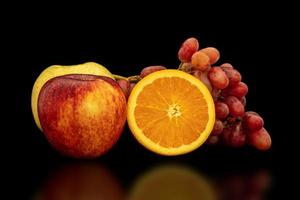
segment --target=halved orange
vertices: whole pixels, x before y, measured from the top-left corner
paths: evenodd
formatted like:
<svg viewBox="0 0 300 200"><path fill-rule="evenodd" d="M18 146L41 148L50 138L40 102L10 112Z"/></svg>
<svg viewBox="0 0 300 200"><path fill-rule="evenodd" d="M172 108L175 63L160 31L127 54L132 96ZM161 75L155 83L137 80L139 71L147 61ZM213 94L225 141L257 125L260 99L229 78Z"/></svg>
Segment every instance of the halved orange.
<svg viewBox="0 0 300 200"><path fill-rule="evenodd" d="M128 101L128 112L127 119L130 130L139 142L148 149L156 153L164 155L178 155L190 152L202 145L208 137L213 128L215 119L214 103L211 94L204 84L198 79L187 73L177 70L162 70L153 73L147 76L137 83L132 91Z"/></svg>

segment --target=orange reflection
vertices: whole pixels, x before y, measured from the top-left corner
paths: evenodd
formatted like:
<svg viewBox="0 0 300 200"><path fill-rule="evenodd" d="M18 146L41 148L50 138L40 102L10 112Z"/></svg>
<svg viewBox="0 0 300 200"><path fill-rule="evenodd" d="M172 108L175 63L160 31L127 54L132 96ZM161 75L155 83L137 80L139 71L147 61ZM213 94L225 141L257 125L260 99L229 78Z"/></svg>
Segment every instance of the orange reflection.
<svg viewBox="0 0 300 200"><path fill-rule="evenodd" d="M100 165L94 164L77 164L64 167L56 172L51 176L49 178L38 193L35 199L40 200L100 200L124 200L124 192L120 184L116 178L111 174L111 172L104 167Z"/></svg>
<svg viewBox="0 0 300 200"><path fill-rule="evenodd" d="M214 194L208 180L200 174L189 168L184 166L174 165L164 165L156 168L147 172L140 177L134 184L130 191L128 200L175 200L179 199L190 200L211 200L215 199Z"/></svg>

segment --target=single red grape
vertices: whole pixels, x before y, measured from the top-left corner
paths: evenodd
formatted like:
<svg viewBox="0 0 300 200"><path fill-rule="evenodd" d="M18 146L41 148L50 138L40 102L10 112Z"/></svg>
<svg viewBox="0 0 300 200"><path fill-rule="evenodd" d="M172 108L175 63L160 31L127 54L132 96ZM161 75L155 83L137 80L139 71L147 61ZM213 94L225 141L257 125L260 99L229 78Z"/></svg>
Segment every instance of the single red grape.
<svg viewBox="0 0 300 200"><path fill-rule="evenodd" d="M228 86L229 82L229 80L225 73L224 72L220 67L213 67L209 70L208 77L211 83L215 88L220 89L224 89Z"/></svg>
<svg viewBox="0 0 300 200"><path fill-rule="evenodd" d="M178 57L180 61L184 63L185 62L190 62L193 54L197 51L198 51L199 47L199 43L197 39L195 38L190 38L186 40L185 40L181 46L178 53Z"/></svg>
<svg viewBox="0 0 300 200"><path fill-rule="evenodd" d="M130 82L128 80L120 79L118 80L117 81L117 82L121 88L126 98L128 98L128 97L130 93Z"/></svg>
<svg viewBox="0 0 300 200"><path fill-rule="evenodd" d="M143 78L148 75L154 72L166 69L166 67L162 66L148 66L150 67L146 67L141 71L140 76L142 78Z"/></svg>
<svg viewBox="0 0 300 200"><path fill-rule="evenodd" d="M220 53L216 48L212 47L207 47L200 50L200 51L205 53L209 58L210 62L211 65L215 64L219 59L220 57Z"/></svg>
<svg viewBox="0 0 300 200"><path fill-rule="evenodd" d="M229 109L227 105L228 104L226 104L222 102L218 101L216 102L215 103L215 108L216 118L219 119L223 120L224 119L229 115Z"/></svg>
<svg viewBox="0 0 300 200"><path fill-rule="evenodd" d="M225 63L219 66L223 69L234 69L234 67L229 63Z"/></svg>
<svg viewBox="0 0 300 200"><path fill-rule="evenodd" d="M264 120L258 115L252 114L248 112L246 112L243 118L243 126L248 130L252 132L257 131L263 128L264 124Z"/></svg>
<svg viewBox="0 0 300 200"><path fill-rule="evenodd" d="M137 84L135 83L130 83L130 84L129 97L130 95L130 94L135 86Z"/></svg>
<svg viewBox="0 0 300 200"><path fill-rule="evenodd" d="M225 98L225 102L227 105L229 109L230 115L234 117L243 117L245 111L244 108L243 104L241 103L237 97L233 96L229 96Z"/></svg>
<svg viewBox="0 0 300 200"><path fill-rule="evenodd" d="M267 129L263 128L257 131L251 132L247 135L247 137L248 143L254 147L259 150L268 150L271 146L272 143L271 138L269 134L266 130Z"/></svg>
<svg viewBox="0 0 300 200"><path fill-rule="evenodd" d="M242 76L241 75L237 70L229 68L230 67L221 67L221 68L226 74L229 80L229 85L232 86L239 83L242 79Z"/></svg>
<svg viewBox="0 0 300 200"><path fill-rule="evenodd" d="M193 68L198 70L205 71L209 69L210 65L210 61L208 56L204 53L200 51L198 51L192 55L191 62Z"/></svg>
<svg viewBox="0 0 300 200"><path fill-rule="evenodd" d="M213 131L212 129L211 135L216 136L221 134L223 130L224 127L222 121L218 120L216 120L214 126Z"/></svg>
<svg viewBox="0 0 300 200"><path fill-rule="evenodd" d="M223 96L234 96L240 98L240 99L245 96L248 92L248 88L246 84L242 82L240 82L232 86L230 86L223 90L222 93Z"/></svg>

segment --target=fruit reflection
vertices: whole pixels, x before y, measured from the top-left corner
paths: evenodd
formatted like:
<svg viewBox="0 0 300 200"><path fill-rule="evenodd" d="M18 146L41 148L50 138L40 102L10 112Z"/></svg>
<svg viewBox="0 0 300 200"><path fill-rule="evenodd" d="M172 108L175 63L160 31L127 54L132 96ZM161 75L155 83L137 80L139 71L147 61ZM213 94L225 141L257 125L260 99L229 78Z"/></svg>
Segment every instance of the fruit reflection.
<svg viewBox="0 0 300 200"><path fill-rule="evenodd" d="M80 164L78 165L73 165L65 167L59 170L52 175L54 176L50 176L38 194L36 198L38 200L97 200L101 199L104 200L120 200L124 199L124 192L120 184L116 178L104 167L100 165L92 164Z"/></svg>
<svg viewBox="0 0 300 200"><path fill-rule="evenodd" d="M187 167L175 165L165 165L156 168L147 172L140 177L135 183L129 194L129 200L166 200L170 199L175 200L183 199L188 200L211 200L215 199L213 192L207 179L202 176L191 169Z"/></svg>
<svg viewBox="0 0 300 200"><path fill-rule="evenodd" d="M229 175L220 177L215 179L215 183L214 187L217 192L218 199L223 200L252 200L265 199L267 193L271 185L271 177L270 173L266 170L259 170L250 173L234 174Z"/></svg>

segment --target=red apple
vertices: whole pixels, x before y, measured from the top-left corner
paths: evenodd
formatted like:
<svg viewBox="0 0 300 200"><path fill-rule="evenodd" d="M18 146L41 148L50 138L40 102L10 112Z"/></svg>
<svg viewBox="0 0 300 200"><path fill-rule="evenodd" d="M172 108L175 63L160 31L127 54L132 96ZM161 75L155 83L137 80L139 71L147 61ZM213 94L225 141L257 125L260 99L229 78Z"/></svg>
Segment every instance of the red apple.
<svg viewBox="0 0 300 200"><path fill-rule="evenodd" d="M88 75L73 74L56 77L48 81L43 87L40 92L38 100L38 113L40 122L45 135L54 148L65 155L77 158L91 158L99 156L107 152L116 142L119 138L123 129L126 119L126 99L119 85L112 79L104 76Z"/></svg>

